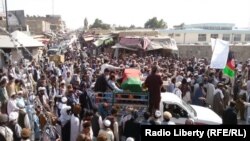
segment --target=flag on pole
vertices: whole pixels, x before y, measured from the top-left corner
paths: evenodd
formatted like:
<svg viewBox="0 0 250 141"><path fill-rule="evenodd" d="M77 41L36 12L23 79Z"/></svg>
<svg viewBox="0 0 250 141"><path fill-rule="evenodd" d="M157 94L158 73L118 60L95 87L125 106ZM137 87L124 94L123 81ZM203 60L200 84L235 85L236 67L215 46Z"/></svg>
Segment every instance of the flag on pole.
<svg viewBox="0 0 250 141"><path fill-rule="evenodd" d="M230 51L228 55L227 65L226 66L223 71L224 74L230 77L234 77L235 75L235 65L234 56L232 52Z"/></svg>
<svg viewBox="0 0 250 141"><path fill-rule="evenodd" d="M212 41L212 46L213 52L210 65L210 68L219 69L224 69L226 65L228 57L229 49L229 42L224 41L220 39L216 39L214 42L212 39L211 43Z"/></svg>
<svg viewBox="0 0 250 141"><path fill-rule="evenodd" d="M216 44L216 39L212 38L211 39L211 44L212 50L213 52Z"/></svg>

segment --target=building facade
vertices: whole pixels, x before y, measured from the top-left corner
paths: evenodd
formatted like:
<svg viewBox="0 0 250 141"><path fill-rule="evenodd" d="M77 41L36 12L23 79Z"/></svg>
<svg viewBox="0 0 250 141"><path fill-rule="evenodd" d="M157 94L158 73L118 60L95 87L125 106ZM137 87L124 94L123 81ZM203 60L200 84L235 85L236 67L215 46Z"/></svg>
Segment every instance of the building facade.
<svg viewBox="0 0 250 141"><path fill-rule="evenodd" d="M44 32L48 32L52 31L50 29L50 23L45 21L44 19L40 18L32 18L28 17L26 21L29 30L32 35L36 35L43 34Z"/></svg>
<svg viewBox="0 0 250 141"><path fill-rule="evenodd" d="M189 25L175 26L178 27L174 29L160 30L159 32L164 35L166 35L172 37L176 41L179 51L179 56L182 58L189 58L194 56L198 58L200 58L204 57L208 59L210 59L212 55L211 40L211 38L220 39L224 40L229 42L230 46L230 49L234 52L236 59L240 61L244 61L250 58L249 53L250 55L250 29L237 29L234 24L218 23L206 23L204 24L197 24Z"/></svg>
<svg viewBox="0 0 250 141"><path fill-rule="evenodd" d="M236 29L233 24L219 24L213 23L215 24L203 24L185 25L181 28L164 30L160 31L161 33L169 36L175 39L178 45L179 44L198 44L200 45L204 44L205 45L210 44L211 40L211 38L216 38L228 41L232 44L245 44L250 43L250 29Z"/></svg>

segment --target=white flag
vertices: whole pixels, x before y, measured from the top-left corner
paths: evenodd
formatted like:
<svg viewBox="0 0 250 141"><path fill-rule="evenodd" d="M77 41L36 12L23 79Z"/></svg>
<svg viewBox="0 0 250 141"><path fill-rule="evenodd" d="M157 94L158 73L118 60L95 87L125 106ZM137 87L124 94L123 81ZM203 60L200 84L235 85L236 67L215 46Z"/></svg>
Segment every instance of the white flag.
<svg viewBox="0 0 250 141"><path fill-rule="evenodd" d="M216 39L212 38L211 39L211 43L212 51L214 51L214 48L216 43Z"/></svg>
<svg viewBox="0 0 250 141"><path fill-rule="evenodd" d="M215 39L217 40L212 41L212 45L213 53L212 55L210 67L212 68L219 69L224 69L226 65L228 57L229 49L229 42L221 40L222 39ZM214 47L213 45L214 43Z"/></svg>

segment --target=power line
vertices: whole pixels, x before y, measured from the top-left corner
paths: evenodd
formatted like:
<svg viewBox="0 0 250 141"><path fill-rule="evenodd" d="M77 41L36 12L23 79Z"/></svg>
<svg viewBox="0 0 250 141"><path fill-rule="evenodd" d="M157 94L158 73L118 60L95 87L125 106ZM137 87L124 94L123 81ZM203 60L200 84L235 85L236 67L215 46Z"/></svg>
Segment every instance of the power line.
<svg viewBox="0 0 250 141"><path fill-rule="evenodd" d="M11 40L14 44L14 46L18 51L18 47L24 48L25 49L28 53L28 54L32 56L32 55L29 50L25 47L23 46L24 45L17 40L19 39L14 38L9 32L1 27L0 26L0 30L1 30L7 34L11 39Z"/></svg>

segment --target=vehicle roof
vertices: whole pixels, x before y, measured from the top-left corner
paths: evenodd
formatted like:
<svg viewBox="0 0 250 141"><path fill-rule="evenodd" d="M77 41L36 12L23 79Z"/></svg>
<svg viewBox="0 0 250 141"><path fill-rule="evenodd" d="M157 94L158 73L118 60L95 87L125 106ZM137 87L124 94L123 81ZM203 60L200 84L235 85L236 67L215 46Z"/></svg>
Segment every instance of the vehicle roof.
<svg viewBox="0 0 250 141"><path fill-rule="evenodd" d="M51 50L54 51L58 51L60 49L56 48L50 48L49 51Z"/></svg>
<svg viewBox="0 0 250 141"><path fill-rule="evenodd" d="M163 92L165 93L161 93L161 100L162 102L173 103L181 103L182 101L176 94L168 92Z"/></svg>

